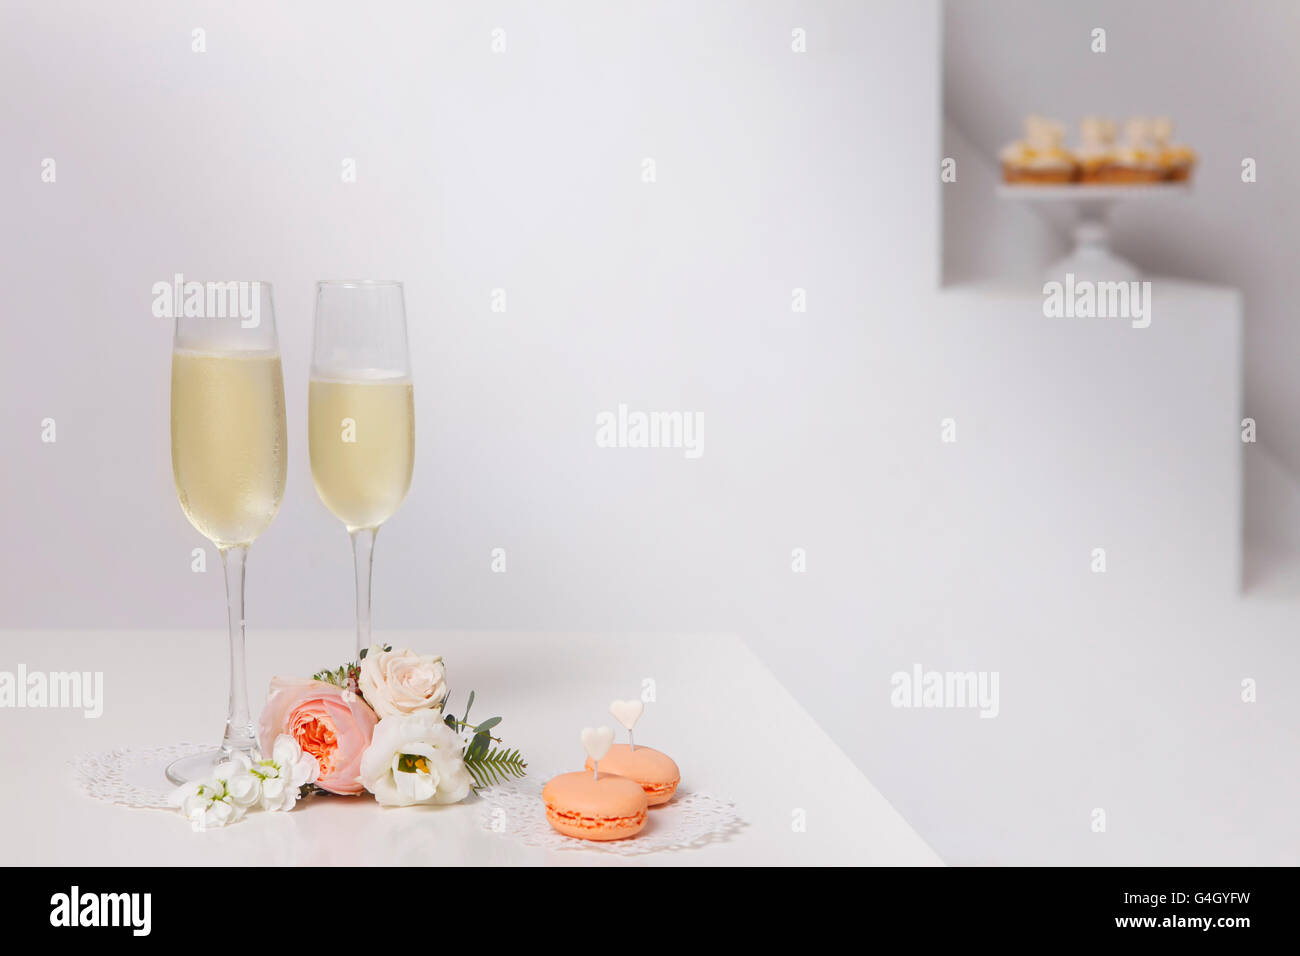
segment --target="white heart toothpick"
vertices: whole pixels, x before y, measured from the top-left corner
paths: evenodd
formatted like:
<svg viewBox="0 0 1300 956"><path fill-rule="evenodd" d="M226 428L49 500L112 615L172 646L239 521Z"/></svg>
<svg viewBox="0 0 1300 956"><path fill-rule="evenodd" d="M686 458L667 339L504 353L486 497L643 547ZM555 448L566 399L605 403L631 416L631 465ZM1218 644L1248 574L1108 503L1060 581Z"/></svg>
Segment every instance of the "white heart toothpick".
<svg viewBox="0 0 1300 956"><path fill-rule="evenodd" d="M633 728L642 715L644 708L644 704L640 699L635 700L613 700L609 707L609 712L629 732L629 742L631 749L635 750L633 735Z"/></svg>
<svg viewBox="0 0 1300 956"><path fill-rule="evenodd" d="M614 732L611 728L603 726L597 729L584 728L581 733L581 739L584 747L593 764L593 775L598 777L598 762L605 757L613 744Z"/></svg>

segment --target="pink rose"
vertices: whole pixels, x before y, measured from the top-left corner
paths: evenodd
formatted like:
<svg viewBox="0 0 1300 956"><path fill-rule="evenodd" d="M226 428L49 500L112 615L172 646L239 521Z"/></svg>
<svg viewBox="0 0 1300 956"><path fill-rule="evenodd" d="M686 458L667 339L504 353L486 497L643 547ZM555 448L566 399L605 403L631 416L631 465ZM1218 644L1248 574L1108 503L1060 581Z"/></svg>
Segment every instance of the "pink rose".
<svg viewBox="0 0 1300 956"><path fill-rule="evenodd" d="M378 719L372 709L355 693L325 682L306 679L286 679L272 678L268 699L261 715L259 736L262 753L271 753L277 734L286 734L295 739L303 751L315 757L321 770L315 785L337 794L358 794L365 790L359 779L361 756L369 745Z"/></svg>

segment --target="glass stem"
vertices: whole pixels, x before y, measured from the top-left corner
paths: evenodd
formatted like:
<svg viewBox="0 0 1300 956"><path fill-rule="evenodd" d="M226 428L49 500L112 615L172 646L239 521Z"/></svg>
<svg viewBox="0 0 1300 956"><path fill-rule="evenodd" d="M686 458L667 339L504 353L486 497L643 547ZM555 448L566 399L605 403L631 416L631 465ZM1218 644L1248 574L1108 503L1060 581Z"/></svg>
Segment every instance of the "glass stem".
<svg viewBox="0 0 1300 956"><path fill-rule="evenodd" d="M356 584L356 609L357 653L359 659L361 650L368 648L371 644L371 615L373 548L378 528L369 528L350 531L353 546Z"/></svg>
<svg viewBox="0 0 1300 956"><path fill-rule="evenodd" d="M221 749L226 757L235 752L252 753L256 741L248 703L246 681L244 599L247 544L221 550L226 585L230 647L230 692L226 727Z"/></svg>

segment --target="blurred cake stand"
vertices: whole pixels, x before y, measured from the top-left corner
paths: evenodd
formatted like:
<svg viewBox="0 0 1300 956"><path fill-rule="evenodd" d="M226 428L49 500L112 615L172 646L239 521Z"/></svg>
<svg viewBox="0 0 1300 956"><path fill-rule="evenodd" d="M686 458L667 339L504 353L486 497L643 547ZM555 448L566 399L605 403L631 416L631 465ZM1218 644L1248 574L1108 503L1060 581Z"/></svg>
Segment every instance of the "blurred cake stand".
<svg viewBox="0 0 1300 956"><path fill-rule="evenodd" d="M1059 280L1067 273L1073 273L1076 279L1095 281L1131 281L1139 278L1140 272L1134 264L1112 252L1107 220L1112 207L1119 202L1184 196L1190 194L1190 183L1183 182L1132 185L999 185L997 194L1002 198L1048 203L1060 206L1073 205L1075 213L1073 229L1074 249L1047 269L1046 278Z"/></svg>

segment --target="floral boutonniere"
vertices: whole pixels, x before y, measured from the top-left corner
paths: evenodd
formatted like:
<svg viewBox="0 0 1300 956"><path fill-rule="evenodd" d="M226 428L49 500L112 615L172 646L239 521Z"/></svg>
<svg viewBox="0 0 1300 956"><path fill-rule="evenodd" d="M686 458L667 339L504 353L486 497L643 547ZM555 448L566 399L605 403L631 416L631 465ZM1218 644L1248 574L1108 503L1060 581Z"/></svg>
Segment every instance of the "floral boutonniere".
<svg viewBox="0 0 1300 956"><path fill-rule="evenodd" d="M376 645L362 651L358 662L319 672L310 679L273 678L259 726L259 744L270 760L238 757L216 769L213 779L181 788L175 800L197 827L218 826L239 820L249 808L290 810L300 794L318 791L352 796L369 791L382 806L457 803L473 790L526 774L527 764L517 749L507 749L493 731L502 721L496 716L474 724L468 718L476 695L471 690L462 718L443 712L450 697L443 658Z"/></svg>

